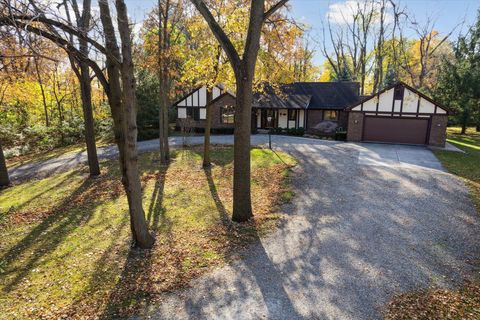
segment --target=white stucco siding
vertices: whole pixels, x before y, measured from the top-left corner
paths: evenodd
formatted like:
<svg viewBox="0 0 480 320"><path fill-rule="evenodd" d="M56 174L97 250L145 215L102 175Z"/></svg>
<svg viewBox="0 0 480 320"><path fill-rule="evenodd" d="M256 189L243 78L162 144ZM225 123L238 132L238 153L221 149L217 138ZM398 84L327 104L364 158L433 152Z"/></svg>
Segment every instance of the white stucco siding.
<svg viewBox="0 0 480 320"><path fill-rule="evenodd" d="M207 90L206 86L203 86L189 95L184 98L184 99L177 103L177 106L182 107L204 107L206 106L207 98ZM216 87L214 87L213 92L213 99L219 96L221 93L220 89Z"/></svg>
<svg viewBox="0 0 480 320"><path fill-rule="evenodd" d="M281 128L287 128L288 114L288 110L286 109L280 109L278 113L278 127Z"/></svg>
<svg viewBox="0 0 480 320"><path fill-rule="evenodd" d="M299 110L298 115L299 119L298 124L299 124L299 128L303 128L304 126L304 110Z"/></svg>
<svg viewBox="0 0 480 320"><path fill-rule="evenodd" d="M402 112L411 113L416 113L417 111L418 100L419 96L415 93L406 88L404 90L404 98Z"/></svg>
<svg viewBox="0 0 480 320"><path fill-rule="evenodd" d="M363 111L376 111L377 98L376 96L372 98L363 103ZM360 111L360 108L359 109Z"/></svg>
<svg viewBox="0 0 480 320"><path fill-rule="evenodd" d="M378 111L384 111L384 112L388 111L392 111L394 89L390 89L380 94L379 98L379 102Z"/></svg>
<svg viewBox="0 0 480 320"><path fill-rule="evenodd" d="M218 87L214 87L212 93L212 95L213 99L214 99L221 95L221 91Z"/></svg>
<svg viewBox="0 0 480 320"><path fill-rule="evenodd" d="M183 119L187 117L186 108L178 108L177 113L177 115L179 119Z"/></svg>
<svg viewBox="0 0 480 320"><path fill-rule="evenodd" d="M438 106L437 105L437 109L436 113L439 114L447 114L447 111Z"/></svg>
<svg viewBox="0 0 480 320"><path fill-rule="evenodd" d="M296 121L294 120L289 120L288 123L288 128L296 128Z"/></svg>
<svg viewBox="0 0 480 320"><path fill-rule="evenodd" d="M199 96L199 106L204 107L206 106L207 96L207 90L205 86L201 88L200 88L198 92Z"/></svg>
<svg viewBox="0 0 480 320"><path fill-rule="evenodd" d="M428 101L425 99L421 99L420 102L420 106L419 113L426 113L431 114L435 113L435 105L429 101Z"/></svg>
<svg viewBox="0 0 480 320"><path fill-rule="evenodd" d="M401 108L401 100L395 100L394 103L394 112L400 112Z"/></svg>
<svg viewBox="0 0 480 320"><path fill-rule="evenodd" d="M201 120L205 120L206 118L206 108L200 108L199 111L199 119Z"/></svg>

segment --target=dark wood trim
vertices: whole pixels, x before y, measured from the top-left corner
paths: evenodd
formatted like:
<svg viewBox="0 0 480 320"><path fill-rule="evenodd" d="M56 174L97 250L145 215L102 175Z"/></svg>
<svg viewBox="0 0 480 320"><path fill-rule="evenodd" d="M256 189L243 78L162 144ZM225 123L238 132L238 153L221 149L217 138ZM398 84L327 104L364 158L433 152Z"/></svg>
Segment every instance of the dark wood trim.
<svg viewBox="0 0 480 320"><path fill-rule="evenodd" d="M400 114L404 113L403 112L403 110L404 96L405 90L404 88L403 92L400 105ZM418 115L418 112L417 113Z"/></svg>
<svg viewBox="0 0 480 320"><path fill-rule="evenodd" d="M304 125L304 129L307 130L308 130L308 114L309 109L305 109L304 120L305 124Z"/></svg>
<svg viewBox="0 0 480 320"><path fill-rule="evenodd" d="M368 115L364 113L364 117L370 117L383 118L387 118L404 119L417 119L417 118L418 117L400 117L396 116L387 114L385 115ZM432 114L424 114L425 116L429 115L431 119ZM418 119L430 119L426 117L422 117L424 118L418 118ZM399 115L398 113L395 114ZM414 113L413 115L415 115Z"/></svg>
<svg viewBox="0 0 480 320"><path fill-rule="evenodd" d="M416 110L417 118L420 112L420 106L421 96L418 96L417 107L417 112Z"/></svg>
<svg viewBox="0 0 480 320"><path fill-rule="evenodd" d="M449 108L446 107L439 104L429 97L415 89L403 82L400 81L396 83L379 91L375 94L371 95L371 96L354 103L354 104L348 106L343 110L348 111L371 99L372 99L377 95L379 95L393 88L398 85L402 85L407 89L417 94L421 97L444 110L445 110L447 115L451 113Z"/></svg>
<svg viewBox="0 0 480 320"><path fill-rule="evenodd" d="M395 88L392 96L392 104L391 113L393 114L395 110L395 99L396 101L395 96Z"/></svg>

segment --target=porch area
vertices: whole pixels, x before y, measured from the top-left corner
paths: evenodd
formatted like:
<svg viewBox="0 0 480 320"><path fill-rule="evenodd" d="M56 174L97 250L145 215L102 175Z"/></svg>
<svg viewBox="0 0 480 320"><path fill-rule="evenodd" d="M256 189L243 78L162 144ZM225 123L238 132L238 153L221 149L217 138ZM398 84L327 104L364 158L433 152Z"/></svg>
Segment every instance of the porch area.
<svg viewBox="0 0 480 320"><path fill-rule="evenodd" d="M268 129L275 128L288 129L292 129L305 128L305 110L293 109L253 108L252 113L252 126L258 129Z"/></svg>

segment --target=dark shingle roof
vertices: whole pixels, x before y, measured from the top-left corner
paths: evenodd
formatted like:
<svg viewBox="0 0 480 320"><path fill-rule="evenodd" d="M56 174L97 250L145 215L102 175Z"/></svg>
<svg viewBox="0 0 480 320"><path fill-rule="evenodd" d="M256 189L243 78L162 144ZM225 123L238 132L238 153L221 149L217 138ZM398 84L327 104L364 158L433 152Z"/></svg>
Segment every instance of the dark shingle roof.
<svg viewBox="0 0 480 320"><path fill-rule="evenodd" d="M356 82L296 82L296 83L280 85L277 89L267 85L262 93L258 93L254 94L254 98L253 107L258 108L291 108L296 109L300 108L317 109L343 109L359 100L359 84Z"/></svg>

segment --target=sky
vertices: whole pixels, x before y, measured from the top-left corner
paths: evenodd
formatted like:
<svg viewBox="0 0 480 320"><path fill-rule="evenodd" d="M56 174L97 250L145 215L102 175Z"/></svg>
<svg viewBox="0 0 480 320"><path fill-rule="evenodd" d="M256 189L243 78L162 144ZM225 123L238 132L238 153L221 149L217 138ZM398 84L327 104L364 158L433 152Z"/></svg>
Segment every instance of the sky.
<svg viewBox="0 0 480 320"><path fill-rule="evenodd" d="M466 30L468 26L474 23L480 4L480 0L403 0L399 2L405 6L410 14L414 16L419 23L425 22L428 17L434 19L436 30L442 34L446 34L456 27L455 31L451 38L455 39L459 33ZM349 2L358 0L290 0L290 13L296 20L309 25L311 38L320 44L322 41L322 28L328 16L333 21L341 19L339 17L343 12L347 12L349 7ZM146 15L157 2L157 0L126 0L130 15L136 23L141 23ZM325 59L317 46L314 61L317 64L322 64ZM458 25L463 22L464 20L464 25Z"/></svg>

